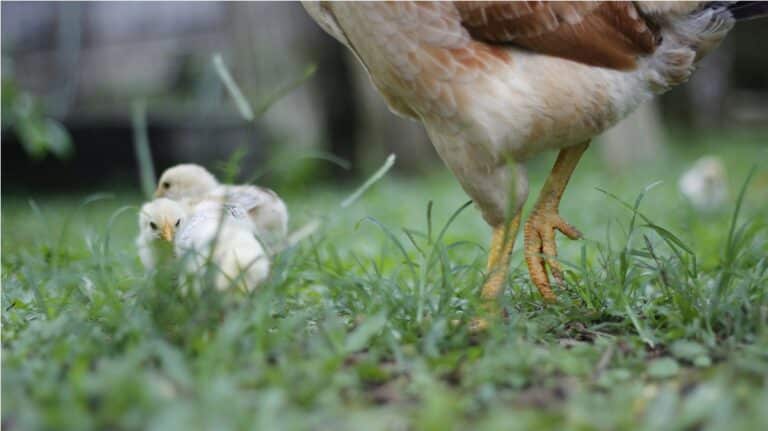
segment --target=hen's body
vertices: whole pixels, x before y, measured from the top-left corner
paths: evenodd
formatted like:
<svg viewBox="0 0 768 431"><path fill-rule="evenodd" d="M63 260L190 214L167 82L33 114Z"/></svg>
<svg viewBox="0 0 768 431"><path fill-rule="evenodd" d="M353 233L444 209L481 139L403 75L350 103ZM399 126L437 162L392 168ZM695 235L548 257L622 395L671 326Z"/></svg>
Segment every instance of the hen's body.
<svg viewBox="0 0 768 431"><path fill-rule="evenodd" d="M736 21L728 5L678 2L655 3L609 2L435 2L325 2L304 4L312 16L327 31L354 52L393 111L422 121L440 156L478 206L487 222L496 229L488 270L504 264L519 221L519 212L528 194L527 180L522 162L531 155L547 150L564 149L533 213L546 222L542 230L533 225L530 235L540 237L536 253L555 254L547 230L558 229L575 238L579 234L557 217L557 204L573 168L590 139L616 123L647 99L686 80L698 59L718 44ZM529 261L533 279L545 296L552 296L548 283L535 273ZM526 257L535 260L528 249L529 229L526 225ZM485 293L495 296L498 286Z"/></svg>

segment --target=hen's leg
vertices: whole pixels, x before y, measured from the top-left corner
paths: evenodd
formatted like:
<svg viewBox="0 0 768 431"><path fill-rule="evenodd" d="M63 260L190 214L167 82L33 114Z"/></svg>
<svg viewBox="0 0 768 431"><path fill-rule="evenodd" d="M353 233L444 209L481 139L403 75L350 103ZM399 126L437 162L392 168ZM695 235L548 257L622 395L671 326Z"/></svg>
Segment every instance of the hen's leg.
<svg viewBox="0 0 768 431"><path fill-rule="evenodd" d="M589 141L585 143L561 150L551 172L542 189L533 210L524 228L524 252L526 261L532 281L546 301L553 301L557 298L552 291L545 267L545 262L553 276L558 283L562 282L562 272L556 259L557 251L554 236L557 229L571 239L577 239L581 237L581 233L562 219L558 212L559 205L562 195L575 168L583 153L589 145Z"/></svg>
<svg viewBox="0 0 768 431"><path fill-rule="evenodd" d="M507 223L494 227L489 252L487 264L487 269L488 275L481 291L481 297L484 303L485 308L492 314L497 314L498 310L497 303L497 299L508 273L510 257L519 228L521 216L521 208L512 219ZM482 331L488 328L489 322L486 318L474 318L469 326L472 331Z"/></svg>
<svg viewBox="0 0 768 431"><path fill-rule="evenodd" d="M494 229L487 265L489 273L481 289L481 298L492 314L496 312L496 300L504 283L508 271L509 257L520 223L520 211L528 196L528 181L525 166L512 159L501 159L484 151L485 145L461 142L453 135L444 135L438 130L428 126L427 130L434 146L441 158L456 176L465 192L469 195L480 210L484 219ZM475 329L481 329L487 326L487 321L482 318L474 318L470 326Z"/></svg>
<svg viewBox="0 0 768 431"><path fill-rule="evenodd" d="M522 212L518 211L516 215L507 223L501 225L494 228L493 231L487 264L488 277L482 288L481 295L483 300L489 303L494 303L506 278L508 271L510 257L518 231Z"/></svg>

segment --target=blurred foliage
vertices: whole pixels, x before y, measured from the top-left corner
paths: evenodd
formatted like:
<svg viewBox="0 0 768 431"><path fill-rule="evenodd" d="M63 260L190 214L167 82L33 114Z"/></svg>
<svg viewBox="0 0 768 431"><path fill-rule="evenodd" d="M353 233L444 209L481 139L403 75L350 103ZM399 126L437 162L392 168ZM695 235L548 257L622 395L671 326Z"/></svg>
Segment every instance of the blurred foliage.
<svg viewBox="0 0 768 431"><path fill-rule="evenodd" d="M216 53L212 58L212 63L216 72L236 106L243 119L249 122L252 122L264 115L272 106L291 92L300 87L307 81L314 76L317 69L316 64L309 64L305 66L301 75L278 87L272 93L261 97L255 109L233 77L226 64L221 54Z"/></svg>
<svg viewBox="0 0 768 431"><path fill-rule="evenodd" d="M290 146L277 146L272 157L262 165L265 167L242 177L243 182L253 183L268 175L273 183L277 183L289 188L302 187L318 178L322 168L319 163L332 163L349 170L349 162L323 151L311 150L298 151ZM222 55L217 53L212 57L211 62L219 78L244 121L259 128L257 121L276 103L290 93L303 85L314 76L317 69L315 64L307 64L300 75L277 87L273 92L261 97L247 97L232 75ZM237 148L227 160L219 163L215 167L225 182L234 182L241 174L240 164L248 153L248 148Z"/></svg>
<svg viewBox="0 0 768 431"><path fill-rule="evenodd" d="M242 146L235 149L227 160L217 163L214 168L218 178L224 183L232 183L237 181L241 172L241 165L243 160L248 154L248 148Z"/></svg>
<svg viewBox="0 0 768 431"><path fill-rule="evenodd" d="M147 199L151 199L156 188L157 179L149 145L149 141L146 120L146 104L142 101L134 101L132 109L132 124L134 139L134 148L138 166L139 166L140 182L144 195Z"/></svg>
<svg viewBox="0 0 768 431"><path fill-rule="evenodd" d="M41 103L35 96L19 87L12 74L3 72L2 81L2 129L11 128L17 136L23 147L29 156L35 159L41 159L50 154L61 159L69 158L73 153L74 149L70 135L60 122L46 116Z"/></svg>

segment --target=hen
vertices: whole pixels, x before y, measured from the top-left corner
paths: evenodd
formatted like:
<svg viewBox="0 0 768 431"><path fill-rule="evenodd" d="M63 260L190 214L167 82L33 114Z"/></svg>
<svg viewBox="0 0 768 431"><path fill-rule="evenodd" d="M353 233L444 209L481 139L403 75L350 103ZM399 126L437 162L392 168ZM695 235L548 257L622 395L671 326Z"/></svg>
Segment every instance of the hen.
<svg viewBox="0 0 768 431"><path fill-rule="evenodd" d="M546 267L557 282L563 281L554 238L556 229L574 240L582 235L559 216L558 205L574 168L593 137L612 126L645 101L687 80L699 60L719 44L737 20L767 15L768 2L330 2L304 2L305 8L319 25L354 53L394 113L422 121L436 150L494 230L486 268L490 271L480 294L492 306L506 278L510 254L520 223L520 212L529 192L524 160L545 150L561 150L524 227L524 255L531 278L545 300L555 300Z"/></svg>

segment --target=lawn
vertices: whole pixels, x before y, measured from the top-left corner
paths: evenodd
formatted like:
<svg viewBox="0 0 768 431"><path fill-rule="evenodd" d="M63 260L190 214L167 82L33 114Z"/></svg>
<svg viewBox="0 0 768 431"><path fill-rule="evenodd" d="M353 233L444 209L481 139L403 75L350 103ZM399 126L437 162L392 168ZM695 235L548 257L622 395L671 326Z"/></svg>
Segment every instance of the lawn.
<svg viewBox="0 0 768 431"><path fill-rule="evenodd" d="M606 429L768 430L768 133L736 133L680 138L657 160L611 175L592 150L578 168L560 209L564 217L586 234L581 242L558 237L567 282L556 305L544 305L527 277L518 242L501 302L506 312L486 333L469 333L469 318L484 313L477 296L483 280L489 230L465 196L444 169L420 177L389 174L346 210L338 205L353 189L306 185L281 192L291 208L293 229L316 218L324 222L315 234L278 256L269 283L252 294L207 291L183 296L169 276L146 277L134 248L139 190L91 191L66 196L2 194L2 427L8 430L53 429L165 430L170 429ZM704 153L721 155L728 169L731 200L721 213L706 216L693 211L677 192L676 180L688 164ZM530 163L532 194L534 198L553 159L554 153ZM756 169L738 206L738 196L754 164Z"/></svg>

